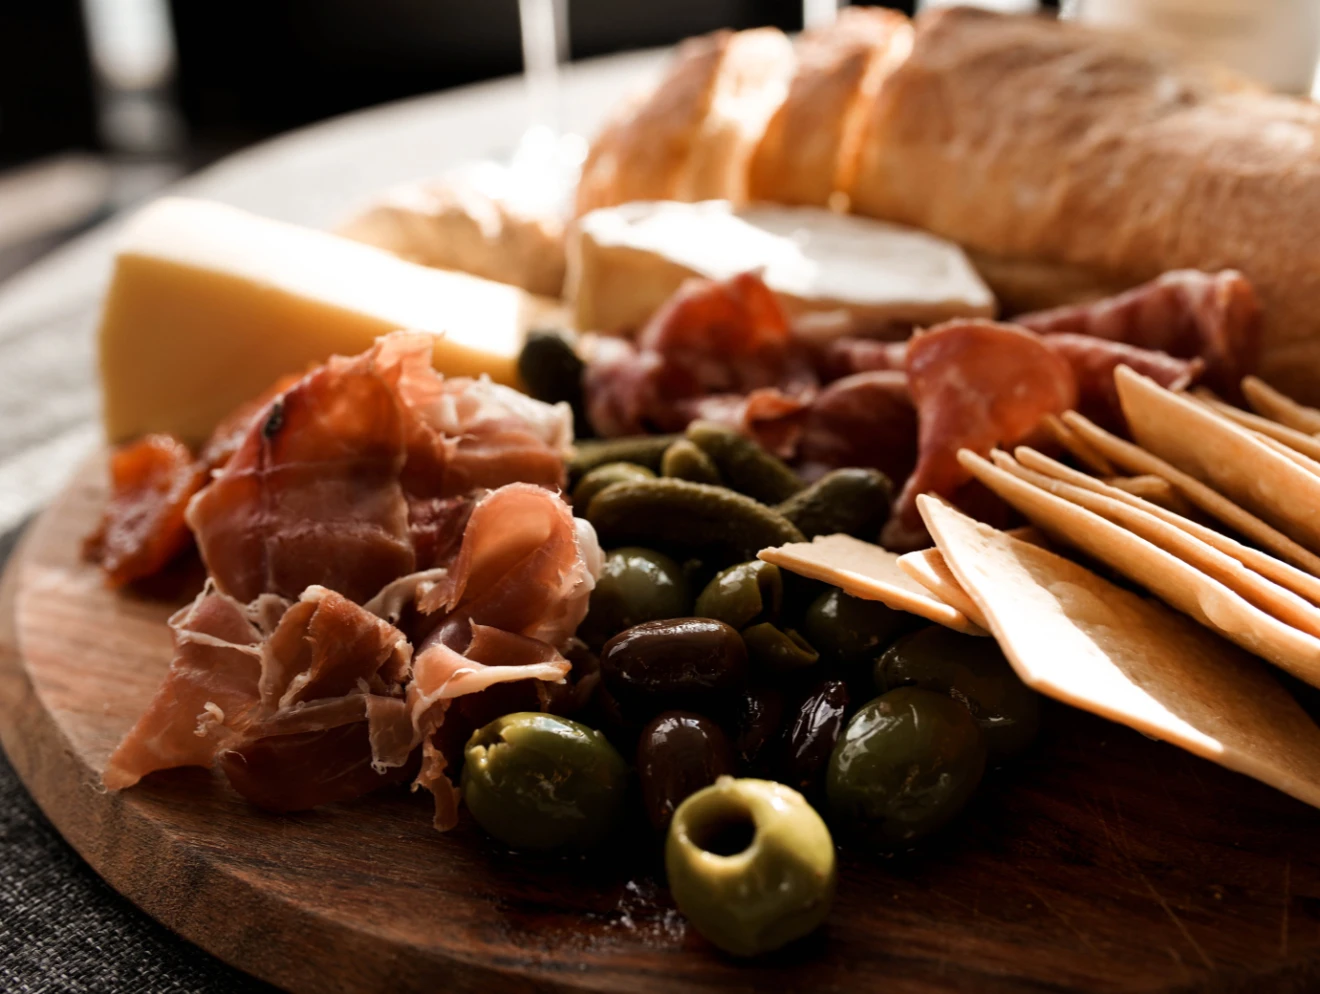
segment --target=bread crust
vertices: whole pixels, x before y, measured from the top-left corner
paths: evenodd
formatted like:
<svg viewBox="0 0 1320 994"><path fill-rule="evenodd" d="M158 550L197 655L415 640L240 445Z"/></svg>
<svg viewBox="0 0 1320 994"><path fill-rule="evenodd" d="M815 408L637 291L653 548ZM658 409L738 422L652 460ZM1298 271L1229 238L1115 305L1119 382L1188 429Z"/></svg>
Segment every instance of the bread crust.
<svg viewBox="0 0 1320 994"><path fill-rule="evenodd" d="M797 44L798 64L786 98L771 118L751 160L748 176L749 199L801 205L827 206L834 193L850 184L859 152L864 113L886 75L906 57L911 46L912 24L902 13L882 8L846 7L832 26L805 34Z"/></svg>
<svg viewBox="0 0 1320 994"><path fill-rule="evenodd" d="M949 8L918 19L913 53L886 81L869 110L858 174L849 191L855 211L913 224L990 255L1089 269L1103 283L1131 285L1176 268L1239 269L1252 281L1264 305L1260 375L1285 392L1307 402L1320 401L1320 154L1320 105L1271 94L1225 71L1193 64L1138 39L1068 24Z"/></svg>
<svg viewBox="0 0 1320 994"><path fill-rule="evenodd" d="M746 199L746 166L770 114L784 98L794 62L791 44L778 29L765 28L739 32L721 31L683 41L658 86L645 97L628 103L603 129L589 149L577 191L575 214L637 200Z"/></svg>

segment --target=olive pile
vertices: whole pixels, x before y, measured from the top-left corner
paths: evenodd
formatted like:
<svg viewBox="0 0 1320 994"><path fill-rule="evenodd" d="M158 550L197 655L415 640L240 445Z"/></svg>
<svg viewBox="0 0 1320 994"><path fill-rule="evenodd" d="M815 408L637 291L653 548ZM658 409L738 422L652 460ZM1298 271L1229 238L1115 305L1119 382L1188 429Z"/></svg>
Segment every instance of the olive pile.
<svg viewBox="0 0 1320 994"><path fill-rule="evenodd" d="M548 714L510 714L477 731L468 743L462 780L465 802L480 825L516 849L590 849L616 828L631 792L629 766L635 769L642 807L656 832L665 836L666 867L674 900L699 930L721 948L742 956L770 950L813 929L827 914L835 879L833 841L825 819L839 836L885 851L909 845L951 821L973 795L987 766L1024 750L1037 729L1039 699L1019 681L992 640L961 635L793 574L753 558L761 547L842 531L874 540L888 511L889 481L872 470L837 470L807 488L787 466L729 429L697 423L683 435L581 443L573 466L573 501L610 549L579 634L585 646L575 664L599 674L589 698L570 719Z"/></svg>

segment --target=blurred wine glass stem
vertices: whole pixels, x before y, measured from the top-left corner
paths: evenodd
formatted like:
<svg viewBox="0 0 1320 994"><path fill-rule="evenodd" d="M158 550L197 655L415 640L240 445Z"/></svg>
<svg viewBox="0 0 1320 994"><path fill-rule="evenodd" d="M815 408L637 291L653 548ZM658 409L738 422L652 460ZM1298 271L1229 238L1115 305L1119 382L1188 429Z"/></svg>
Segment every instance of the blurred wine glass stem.
<svg viewBox="0 0 1320 994"><path fill-rule="evenodd" d="M530 127L547 127L556 133L562 130L562 109L560 105L560 64L568 58L567 0L519 0L519 14Z"/></svg>
<svg viewBox="0 0 1320 994"><path fill-rule="evenodd" d="M840 4L840 0L803 0L803 30L810 30L828 27L837 17Z"/></svg>

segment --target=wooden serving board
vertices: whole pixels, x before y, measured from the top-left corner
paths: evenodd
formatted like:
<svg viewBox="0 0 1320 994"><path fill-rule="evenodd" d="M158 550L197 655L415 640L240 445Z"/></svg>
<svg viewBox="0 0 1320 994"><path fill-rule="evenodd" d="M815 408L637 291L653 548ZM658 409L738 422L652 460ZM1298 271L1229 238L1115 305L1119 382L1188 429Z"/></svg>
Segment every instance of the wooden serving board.
<svg viewBox="0 0 1320 994"><path fill-rule="evenodd" d="M758 962L742 963L714 952L673 909L655 871L656 842L640 829L591 861L531 859L503 852L467 822L445 836L431 830L429 801L399 790L291 817L253 810L208 770L169 771L119 795L99 789L101 765L158 685L171 654L164 620L177 602L111 593L79 558L80 540L94 525L104 495L102 459L84 469L27 535L0 587L0 740L40 806L69 841L115 888L182 935L246 971L295 991L823 991L1016 991L1304 990L1320 980L1320 813L1246 778L1076 711L1051 707L1040 743L1011 769L992 776L959 824L921 853L892 858L843 852L837 901L826 928L796 946Z"/></svg>

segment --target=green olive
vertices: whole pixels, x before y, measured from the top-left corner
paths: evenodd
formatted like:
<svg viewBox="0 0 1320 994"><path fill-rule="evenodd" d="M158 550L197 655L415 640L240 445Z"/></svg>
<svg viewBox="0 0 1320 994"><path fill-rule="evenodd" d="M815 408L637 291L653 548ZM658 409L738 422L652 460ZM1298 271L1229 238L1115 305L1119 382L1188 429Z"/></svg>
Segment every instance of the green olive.
<svg viewBox="0 0 1320 994"><path fill-rule="evenodd" d="M751 956L771 951L813 931L826 919L833 897L836 879L834 844L823 820L799 793L777 782L726 777L688 797L675 811L666 842L665 859L670 888L678 907L702 935L723 950L736 955Z"/></svg>
<svg viewBox="0 0 1320 994"><path fill-rule="evenodd" d="M815 483L779 504L776 508L798 527L808 539L821 535L844 533L871 541L875 540L888 517L893 486L885 475L874 469L844 468L828 473Z"/></svg>
<svg viewBox="0 0 1320 994"><path fill-rule="evenodd" d="M740 630L755 622L777 620L782 606L783 588L782 574L776 565L757 560L751 560L724 569L707 584L697 599L694 611L697 616L714 618Z"/></svg>
<svg viewBox="0 0 1320 994"><path fill-rule="evenodd" d="M793 629L781 629L771 623L765 622L747 627L742 634L754 672L758 670L781 673L804 669L813 665L819 660L819 654Z"/></svg>
<svg viewBox="0 0 1320 994"><path fill-rule="evenodd" d="M716 464L706 453L686 438L676 441L667 448L661 462L661 475L689 480L693 482L720 485L722 481Z"/></svg>
<svg viewBox="0 0 1320 994"><path fill-rule="evenodd" d="M575 508L580 515L584 514L592 499L607 487L616 483L655 479L655 473L641 465L625 462L614 462L601 465L583 475L571 492Z"/></svg>
<svg viewBox="0 0 1320 994"><path fill-rule="evenodd" d="M689 586L683 567L669 556L653 550L637 547L623 547L612 551L607 555L595 587L590 596L589 611L580 628L580 635L589 645L598 647L615 634L643 622L689 616L692 603Z"/></svg>
<svg viewBox="0 0 1320 994"><path fill-rule="evenodd" d="M907 684L950 695L965 704L980 724L992 756L1005 759L1023 751L1035 737L1040 719L1040 696L1021 681L994 640L967 636L936 625L905 635L887 649L877 661L874 670L877 689L882 693Z"/></svg>
<svg viewBox="0 0 1320 994"><path fill-rule="evenodd" d="M619 754L601 733L574 721L549 714L522 712L503 716L476 731L467 742L462 780L463 799L477 822L493 836L513 848L529 850L588 849L608 836L619 818L627 793L628 769Z"/></svg>
<svg viewBox="0 0 1320 994"><path fill-rule="evenodd" d="M986 765L987 747L979 725L964 706L946 695L914 687L904 687L889 692L863 706L849 722L830 757L826 777L826 796L831 816L850 831L886 849L914 841L942 827L961 810L978 785Z"/></svg>
<svg viewBox="0 0 1320 994"><path fill-rule="evenodd" d="M802 627L805 638L823 656L845 665L871 661L900 634L908 622L907 616L877 601L864 600L847 595L837 588L832 588L817 597L807 610Z"/></svg>
<svg viewBox="0 0 1320 994"><path fill-rule="evenodd" d="M655 472L659 471L665 449L681 436L671 435L642 435L584 441L578 442L568 463L569 483L573 486L586 473L599 466L613 462L627 462L643 466Z"/></svg>
<svg viewBox="0 0 1320 994"><path fill-rule="evenodd" d="M724 425L697 421L688 426L685 436L711 458L727 487L767 504L774 504L787 499L804 488L803 480L781 460L766 451L753 440Z"/></svg>
<svg viewBox="0 0 1320 994"><path fill-rule="evenodd" d="M644 543L664 548L718 551L735 560L751 560L763 548L805 540L799 530L774 510L731 489L668 478L614 484L598 494L587 507L585 514L605 546L633 543Z"/></svg>

